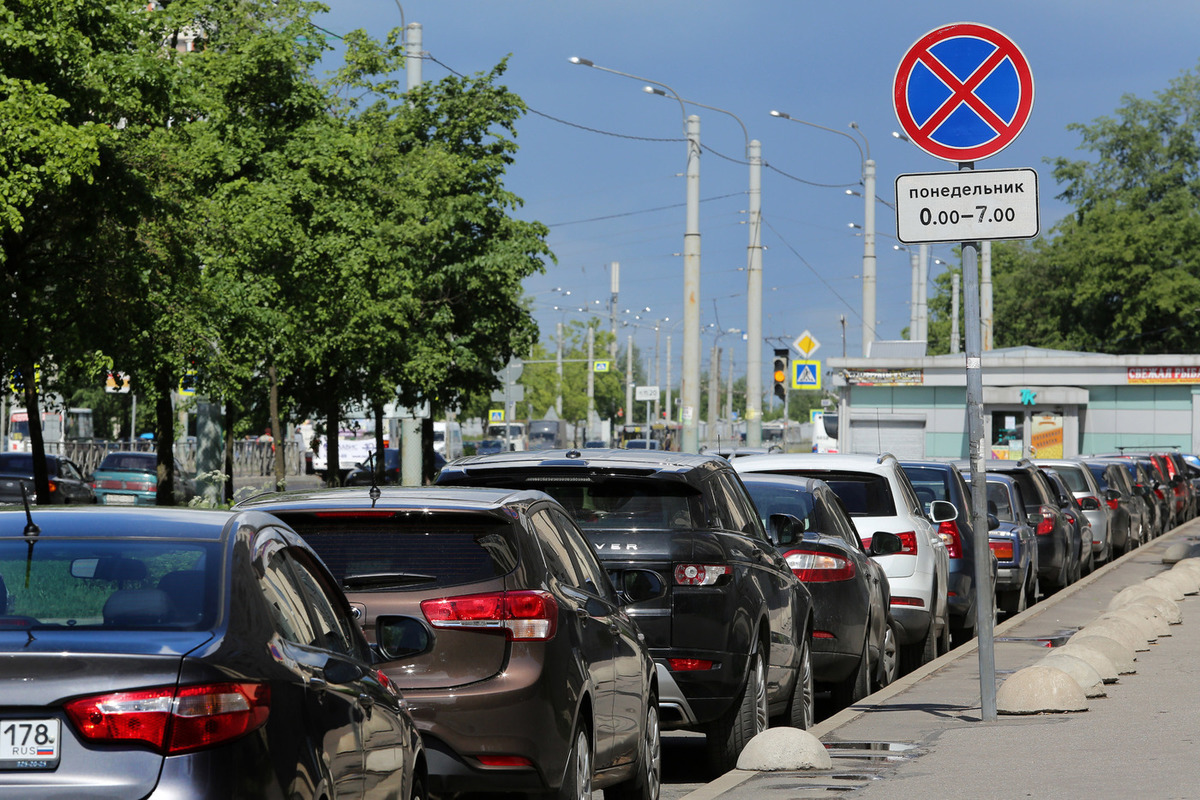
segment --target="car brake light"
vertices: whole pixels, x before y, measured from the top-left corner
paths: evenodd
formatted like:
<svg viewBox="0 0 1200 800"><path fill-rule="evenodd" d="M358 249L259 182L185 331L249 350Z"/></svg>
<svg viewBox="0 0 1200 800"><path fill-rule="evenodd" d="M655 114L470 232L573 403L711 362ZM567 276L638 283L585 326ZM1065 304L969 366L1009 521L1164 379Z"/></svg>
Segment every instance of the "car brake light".
<svg viewBox="0 0 1200 800"><path fill-rule="evenodd" d="M674 570L674 579L676 584L684 586L707 586L714 585L722 575L731 574L729 566L719 565L677 564Z"/></svg>
<svg viewBox="0 0 1200 800"><path fill-rule="evenodd" d="M890 604L907 606L924 607L925 603L921 598L913 597L899 596L893 595L890 599Z"/></svg>
<svg viewBox="0 0 1200 800"><path fill-rule="evenodd" d="M836 638L835 634L831 632L827 631L819 630L814 630L812 633L812 638L817 639L827 639L831 640Z"/></svg>
<svg viewBox="0 0 1200 800"><path fill-rule="evenodd" d="M519 591L487 593L426 600L421 603L422 612L433 628L468 630L480 632L503 633L509 641L548 641L554 637L557 625L558 605L552 595L542 591L525 590Z"/></svg>
<svg viewBox="0 0 1200 800"><path fill-rule="evenodd" d="M124 482L110 479L102 479L94 483L94 488L103 489L119 489L124 488Z"/></svg>
<svg viewBox="0 0 1200 800"><path fill-rule="evenodd" d="M1156 487L1154 491L1156 496L1160 500L1165 500L1165 495L1161 488Z"/></svg>
<svg viewBox="0 0 1200 800"><path fill-rule="evenodd" d="M854 578L856 571L854 563L844 558L822 552L799 550L794 550L784 554L784 559L795 575L803 582L832 582L850 580Z"/></svg>
<svg viewBox="0 0 1200 800"><path fill-rule="evenodd" d="M1052 510L1045 506L1040 506L1039 511L1043 515L1037 526L1035 532L1038 535L1046 535L1052 533L1054 528L1054 516Z"/></svg>
<svg viewBox="0 0 1200 800"><path fill-rule="evenodd" d="M962 558L962 543L961 534L955 521L953 520L944 520L939 525L938 534L946 546L949 558L954 559Z"/></svg>
<svg viewBox="0 0 1200 800"><path fill-rule="evenodd" d="M264 725L269 713L270 687L265 684L251 683L219 683L179 687L164 687L99 695L77 699L64 704L64 709L79 733L87 740L101 742L141 742L166 755L195 751L236 739Z"/></svg>
<svg viewBox="0 0 1200 800"><path fill-rule="evenodd" d="M493 768L529 768L533 767L532 761L528 758L520 756L506 755L480 755L475 757L481 766Z"/></svg>
<svg viewBox="0 0 1200 800"><path fill-rule="evenodd" d="M669 667L672 671L699 671L712 669L714 662L710 660L689 658L671 658L667 660Z"/></svg>
<svg viewBox="0 0 1200 800"><path fill-rule="evenodd" d="M898 554L903 554L916 555L918 551L917 548L917 536L915 531L908 531L897 534L901 541L902 547Z"/></svg>
<svg viewBox="0 0 1200 800"><path fill-rule="evenodd" d="M150 481L124 481L124 489L135 491L156 492L157 488L156 482Z"/></svg>
<svg viewBox="0 0 1200 800"><path fill-rule="evenodd" d="M1000 561L1011 561L1014 556L1014 549L1012 541L989 541L989 546L992 551Z"/></svg>

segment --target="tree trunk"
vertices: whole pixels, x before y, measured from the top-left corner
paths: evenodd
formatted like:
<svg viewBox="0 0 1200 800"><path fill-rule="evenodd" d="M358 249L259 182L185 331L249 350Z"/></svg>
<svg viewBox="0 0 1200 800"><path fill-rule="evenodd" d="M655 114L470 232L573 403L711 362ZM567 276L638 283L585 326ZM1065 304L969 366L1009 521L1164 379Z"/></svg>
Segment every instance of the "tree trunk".
<svg viewBox="0 0 1200 800"><path fill-rule="evenodd" d="M31 361L22 365L25 402L30 443L30 450L33 462L33 471L35 494L34 502L40 505L52 503L45 453L45 445L42 427L42 417L35 378L36 374L36 365Z"/></svg>
<svg viewBox="0 0 1200 800"><path fill-rule="evenodd" d="M173 449L175 438L175 419L171 394L172 382L170 376L160 376L157 382L158 397L155 412L156 422L157 476L156 506L170 506L175 504L174 488L175 462Z"/></svg>
<svg viewBox="0 0 1200 800"><path fill-rule="evenodd" d="M339 433L340 429L338 401L332 387L327 386L325 399L326 403L326 486L334 487L341 485L341 475L339 467Z"/></svg>
<svg viewBox="0 0 1200 800"><path fill-rule="evenodd" d="M277 368L273 363L268 367L269 384L269 410L276 484L276 491L286 491L285 441L283 441L279 415L279 394Z"/></svg>
<svg viewBox="0 0 1200 800"><path fill-rule="evenodd" d="M385 481L385 471L386 463L383 424L383 404L374 402L373 406L375 430L375 446L374 469L376 477L376 485L382 485Z"/></svg>

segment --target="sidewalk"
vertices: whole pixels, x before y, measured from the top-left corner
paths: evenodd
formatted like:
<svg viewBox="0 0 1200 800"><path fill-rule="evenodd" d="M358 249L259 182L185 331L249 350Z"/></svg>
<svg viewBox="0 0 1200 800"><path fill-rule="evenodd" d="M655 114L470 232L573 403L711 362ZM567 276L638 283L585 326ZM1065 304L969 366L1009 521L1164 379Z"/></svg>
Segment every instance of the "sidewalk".
<svg viewBox="0 0 1200 800"><path fill-rule="evenodd" d="M999 717L996 722L981 722L978 652L973 642L955 650L815 726L812 732L827 746L833 761L832 772L731 772L686 796L686 800L782 800L851 795L856 798L898 800L951 796L966 798L1200 798L1200 595L1178 600L1184 621L1137 658L1137 672L1107 687L1107 697L1092 698L1086 713ZM1169 568L1161 559L1169 545L1185 541L1200 553L1200 522L1198 518L1105 567L996 628L996 686L1013 672L1030 665L1105 610L1116 592Z"/></svg>

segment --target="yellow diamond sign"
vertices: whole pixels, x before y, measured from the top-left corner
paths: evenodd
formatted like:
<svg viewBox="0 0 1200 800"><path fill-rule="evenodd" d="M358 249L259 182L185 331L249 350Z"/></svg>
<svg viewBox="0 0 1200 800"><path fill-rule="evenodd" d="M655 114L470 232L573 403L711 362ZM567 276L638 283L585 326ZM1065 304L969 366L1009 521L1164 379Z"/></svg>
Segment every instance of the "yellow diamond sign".
<svg viewBox="0 0 1200 800"><path fill-rule="evenodd" d="M819 349L820 345L819 341L806 329L792 344L794 348L807 358Z"/></svg>

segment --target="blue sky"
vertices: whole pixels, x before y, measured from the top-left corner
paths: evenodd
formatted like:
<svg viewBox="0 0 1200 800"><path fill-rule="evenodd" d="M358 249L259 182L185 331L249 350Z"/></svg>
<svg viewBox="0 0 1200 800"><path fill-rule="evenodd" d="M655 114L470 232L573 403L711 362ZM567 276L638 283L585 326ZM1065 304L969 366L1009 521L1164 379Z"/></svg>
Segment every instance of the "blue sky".
<svg viewBox="0 0 1200 800"><path fill-rule="evenodd" d="M852 135L849 122L856 121L877 164L877 195L891 201L896 175L954 168L891 136L899 127L892 104L891 85L903 53L925 33L952 22L975 22L997 28L1018 44L1031 65L1036 95L1029 122L1011 147L975 165L980 169L1031 167L1039 171L1041 228L1046 232L1065 212L1046 159L1086 157L1069 125L1113 114L1125 93L1150 98L1200 61L1200 5L1193 0L1019 0L985 4L922 2L752 0L736 3L701 0L440 0L429 2L402 1L404 21L422 24L425 80L486 71L508 56L505 84L532 109L518 124L519 151L505 183L526 202L517 215L550 225L549 243L559 262L526 282L546 342L559 321L585 318L577 311L553 311L554 305L608 309L610 262L620 262L620 306L651 320L669 318L675 382L682 350L682 262L686 155L679 104L642 92L642 83L567 62L571 55L667 84L685 98L734 113L763 147L764 338L790 342L806 329L822 344L814 358L840 356L844 343L848 355L861 354L862 240L850 223L863 224L863 200L844 193L861 181L860 152L849 138L768 116L771 109ZM692 108L701 118L701 324L741 329L746 325L747 169L742 128L726 114ZM886 205L876 205L878 276L876 339L898 339L910 320L911 276L908 253L894 250L895 217ZM341 0L317 21L335 33L361 27L380 38L402 20L395 0ZM632 329L637 346L653 359L654 333L649 327ZM745 345L734 334L720 343L734 346L735 371L744 371ZM932 257L950 261L951 246L935 245ZM701 347L706 364L713 337L705 334ZM945 267L930 263L931 278Z"/></svg>

